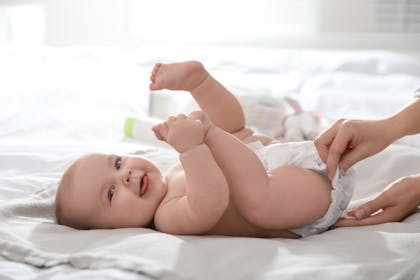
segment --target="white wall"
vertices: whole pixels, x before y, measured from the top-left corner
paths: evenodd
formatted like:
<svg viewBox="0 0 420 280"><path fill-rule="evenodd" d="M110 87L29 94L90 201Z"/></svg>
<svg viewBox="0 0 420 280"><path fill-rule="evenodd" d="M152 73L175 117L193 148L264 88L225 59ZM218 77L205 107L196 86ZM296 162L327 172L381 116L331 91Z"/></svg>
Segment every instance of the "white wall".
<svg viewBox="0 0 420 280"><path fill-rule="evenodd" d="M128 35L128 31L126 21L126 15L127 11L126 7L127 1L115 0L45 0L46 22L46 36L45 40L47 44L56 45L102 44L109 45L113 45L124 44Z"/></svg>
<svg viewBox="0 0 420 280"><path fill-rule="evenodd" d="M128 47L154 43L173 44L188 43L217 44L225 46L281 47L286 48L316 48L389 49L416 52L420 45L420 0L240 0L90 0L0 0L0 43L10 41L32 42L58 46L77 45L111 45ZM408 17L398 21L392 20L397 11L406 9L413 22L408 33L404 30ZM38 7L38 14L44 14L41 21L37 15L31 18L16 10L25 6ZM375 14L378 4L387 8L391 7L389 15L385 13L385 21L390 18L390 22L384 25L384 19ZM14 22L20 22L12 27L6 25ZM25 27L28 40L24 41ZM377 25L376 19L381 20L381 25Z"/></svg>
<svg viewBox="0 0 420 280"><path fill-rule="evenodd" d="M45 37L45 17L44 6L41 0L22 0L18 1L8 0L0 0L0 44L18 43L19 44L43 44Z"/></svg>

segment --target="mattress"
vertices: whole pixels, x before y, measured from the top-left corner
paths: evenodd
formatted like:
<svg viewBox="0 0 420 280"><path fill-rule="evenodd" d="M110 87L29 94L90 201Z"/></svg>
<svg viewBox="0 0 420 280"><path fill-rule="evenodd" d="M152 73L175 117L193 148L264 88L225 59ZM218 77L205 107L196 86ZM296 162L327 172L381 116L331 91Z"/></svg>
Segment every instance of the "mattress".
<svg viewBox="0 0 420 280"><path fill-rule="evenodd" d="M316 112L322 119L322 128L328 127L338 118L380 118L398 109L412 99L414 90L420 87L420 63L411 57L398 53L382 51L335 51L226 48L166 48L147 47L129 50L93 47L54 48L44 47L28 49L3 46L0 50L0 152L0 278L21 279L216 279L420 279L420 211L416 212L401 222L361 227L334 229L321 234L295 240L277 238L269 239L217 236L174 236L147 229L122 229L95 231L79 231L54 224L49 206L61 174L69 164L81 155L92 152L121 153L136 153L153 157L164 171L177 161L177 155L165 145L149 139L128 139L123 132L126 117L147 118L151 116L163 118L171 114L191 110L191 99L186 92L161 92L151 94L148 88L150 71L155 63L193 59L201 61L214 76L239 96L270 100L280 100L285 96L296 98L305 110ZM383 152L355 165L357 179L355 192L350 207L354 207L378 195L385 187L398 178L420 172L420 139L413 135L398 141ZM30 206L41 211L36 214Z"/></svg>

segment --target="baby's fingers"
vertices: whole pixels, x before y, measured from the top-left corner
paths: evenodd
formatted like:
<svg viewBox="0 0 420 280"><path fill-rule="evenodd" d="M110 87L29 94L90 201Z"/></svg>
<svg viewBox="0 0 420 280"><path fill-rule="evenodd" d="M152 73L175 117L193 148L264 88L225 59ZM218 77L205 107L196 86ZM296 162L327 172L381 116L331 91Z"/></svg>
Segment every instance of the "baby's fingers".
<svg viewBox="0 0 420 280"><path fill-rule="evenodd" d="M195 111L191 112L188 116L188 118L195 120L203 121L204 120L204 116L203 112L199 111Z"/></svg>
<svg viewBox="0 0 420 280"><path fill-rule="evenodd" d="M204 127L205 131L206 131L209 129L210 125L210 121L205 113L201 111L194 111L188 115L188 118L194 120L201 122L201 123Z"/></svg>
<svg viewBox="0 0 420 280"><path fill-rule="evenodd" d="M167 123L161 123L152 127L152 129L155 135L158 140L165 141L167 137L168 133L168 128L166 124Z"/></svg>

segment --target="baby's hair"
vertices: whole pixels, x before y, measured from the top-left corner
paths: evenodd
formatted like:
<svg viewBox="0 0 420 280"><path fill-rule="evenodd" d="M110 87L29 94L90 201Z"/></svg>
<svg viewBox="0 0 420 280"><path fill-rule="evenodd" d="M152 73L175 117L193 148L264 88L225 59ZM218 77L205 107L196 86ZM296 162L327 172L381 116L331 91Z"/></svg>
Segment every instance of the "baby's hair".
<svg viewBox="0 0 420 280"><path fill-rule="evenodd" d="M75 162L67 168L63 174L58 186L56 195L55 200L55 212L56 220L57 224L69 226L78 229L87 229L85 225L83 225L80 221L76 221L72 218L70 214L71 210L65 209L64 202L68 192L68 190L74 183L74 176Z"/></svg>
<svg viewBox="0 0 420 280"><path fill-rule="evenodd" d="M56 220L58 224L65 224L64 221L65 220L64 215L63 203L62 201L64 196L65 190L67 185L71 184L72 178L72 172L74 168L72 164L70 167L66 169L62 176L58 186L56 195L55 200L55 208Z"/></svg>

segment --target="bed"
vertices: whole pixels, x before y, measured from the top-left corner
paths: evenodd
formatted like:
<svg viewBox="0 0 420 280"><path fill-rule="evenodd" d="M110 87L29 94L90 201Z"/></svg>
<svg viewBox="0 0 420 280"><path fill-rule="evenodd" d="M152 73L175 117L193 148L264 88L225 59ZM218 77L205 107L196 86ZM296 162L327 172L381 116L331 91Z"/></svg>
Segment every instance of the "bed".
<svg viewBox="0 0 420 280"><path fill-rule="evenodd" d="M166 146L146 138L130 139L122 133L126 117L145 119L151 116L162 118L170 114L189 110L190 98L183 92L149 94L148 85L149 73L154 63L194 59L202 61L213 75L237 94L262 99L280 99L287 95L297 99L305 110L316 112L322 118L321 129L327 127L337 118L379 118L396 110L413 98L413 91L420 87L420 63L412 57L399 53L383 51L337 51L228 48L166 48L148 47L127 50L93 47L50 48L23 48L1 47L0 55L0 278L7 279L420 279L420 211L416 212L400 223L390 223L372 226L334 229L321 234L297 240L248 238L217 236L174 236L147 229L126 229L79 231L54 223L52 203L56 186L63 171L77 157L88 152L137 153L149 156L158 161L161 168L166 169L177 160L177 155ZM382 153L356 164L356 189L350 207L356 206L380 193L387 185L399 177L420 172L420 137L412 136L399 140Z"/></svg>

